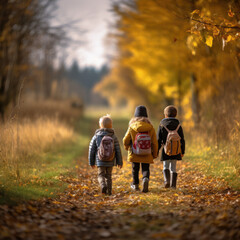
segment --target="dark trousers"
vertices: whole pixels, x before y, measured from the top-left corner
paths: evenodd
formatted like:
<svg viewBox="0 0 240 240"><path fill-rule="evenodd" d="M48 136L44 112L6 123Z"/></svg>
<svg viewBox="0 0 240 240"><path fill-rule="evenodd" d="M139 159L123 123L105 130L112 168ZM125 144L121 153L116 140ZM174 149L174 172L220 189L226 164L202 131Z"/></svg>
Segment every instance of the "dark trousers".
<svg viewBox="0 0 240 240"><path fill-rule="evenodd" d="M132 162L132 172L133 180L133 184L139 184L139 177L140 163ZM148 178L149 180L150 172L150 164L146 163L141 163L142 174L143 178Z"/></svg>
<svg viewBox="0 0 240 240"><path fill-rule="evenodd" d="M98 180L101 187L107 186L110 190L112 187L112 171L113 167L100 167L102 166L98 167Z"/></svg>

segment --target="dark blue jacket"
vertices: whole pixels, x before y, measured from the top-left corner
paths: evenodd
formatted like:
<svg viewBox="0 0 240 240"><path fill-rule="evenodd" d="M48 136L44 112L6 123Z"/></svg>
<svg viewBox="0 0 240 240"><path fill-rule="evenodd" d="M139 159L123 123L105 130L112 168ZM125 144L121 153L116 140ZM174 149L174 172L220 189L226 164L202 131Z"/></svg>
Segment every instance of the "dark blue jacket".
<svg viewBox="0 0 240 240"><path fill-rule="evenodd" d="M88 157L89 161L89 165L93 166L95 165L100 166L111 167L115 165L121 165L123 164L122 160L122 156L120 146L117 138L114 133L114 130L109 128L102 128L97 130L96 130L95 134L91 140L89 147L89 153ZM107 135L113 137L114 143L115 157L113 161L108 162L99 160L97 152L101 142L102 138Z"/></svg>
<svg viewBox="0 0 240 240"><path fill-rule="evenodd" d="M177 127L179 123L179 120L175 118L171 117L167 118L164 118L160 123L157 134L158 142L158 148L160 149L166 142L167 137L168 133L164 126L168 128L170 130L175 130ZM182 159L181 154L176 155L172 156L169 156L165 154L164 147L162 150L161 157L161 161L170 160L180 160ZM181 151L183 155L185 152L185 141L182 127L180 126L179 130L178 128L178 133L181 138Z"/></svg>

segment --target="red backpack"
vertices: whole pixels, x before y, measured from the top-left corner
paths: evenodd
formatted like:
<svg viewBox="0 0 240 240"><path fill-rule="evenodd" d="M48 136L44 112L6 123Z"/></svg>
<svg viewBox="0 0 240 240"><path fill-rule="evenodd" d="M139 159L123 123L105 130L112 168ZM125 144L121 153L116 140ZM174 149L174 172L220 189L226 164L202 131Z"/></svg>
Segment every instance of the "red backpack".
<svg viewBox="0 0 240 240"><path fill-rule="evenodd" d="M98 151L98 156L99 160L104 161L113 161L113 160L115 156L114 145L114 141L112 137L108 136L104 136L101 141Z"/></svg>
<svg viewBox="0 0 240 240"><path fill-rule="evenodd" d="M146 132L142 133L140 133L136 134L133 146L132 145L133 152L134 154L139 155L148 155L152 153L151 146L151 139L150 135Z"/></svg>

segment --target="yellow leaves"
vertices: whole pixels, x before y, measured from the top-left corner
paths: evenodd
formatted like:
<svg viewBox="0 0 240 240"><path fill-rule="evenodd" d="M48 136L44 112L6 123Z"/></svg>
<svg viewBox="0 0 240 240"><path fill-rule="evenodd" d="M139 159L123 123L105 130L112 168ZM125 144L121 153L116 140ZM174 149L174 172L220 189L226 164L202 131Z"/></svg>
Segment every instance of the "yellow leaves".
<svg viewBox="0 0 240 240"><path fill-rule="evenodd" d="M208 36L207 35L206 40L205 42L207 46L212 47L213 41L213 37L212 36Z"/></svg>
<svg viewBox="0 0 240 240"><path fill-rule="evenodd" d="M198 14L199 15L200 14L200 10L197 9L195 10L192 12L191 11L191 15Z"/></svg>
<svg viewBox="0 0 240 240"><path fill-rule="evenodd" d="M196 55L196 48L198 44L197 41L198 37L197 37L193 35L189 35L187 38L187 46L191 51L192 55Z"/></svg>
<svg viewBox="0 0 240 240"><path fill-rule="evenodd" d="M234 37L230 35L228 35L225 40L225 42L229 42L235 39L234 38Z"/></svg>

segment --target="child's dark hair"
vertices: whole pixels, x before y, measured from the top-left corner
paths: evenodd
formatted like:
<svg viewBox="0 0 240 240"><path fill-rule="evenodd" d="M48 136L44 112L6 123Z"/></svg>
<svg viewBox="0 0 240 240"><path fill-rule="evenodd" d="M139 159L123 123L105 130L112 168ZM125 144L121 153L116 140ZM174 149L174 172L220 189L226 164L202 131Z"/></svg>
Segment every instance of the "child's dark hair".
<svg viewBox="0 0 240 240"><path fill-rule="evenodd" d="M164 110L164 114L168 117L176 117L177 115L177 110L175 106L171 105L167 106Z"/></svg>

